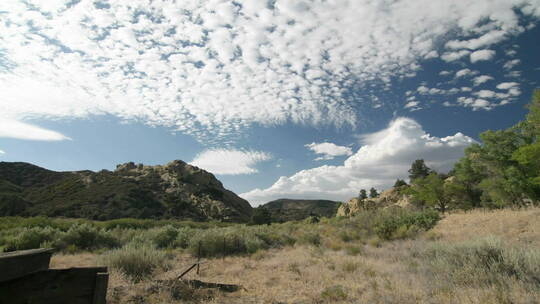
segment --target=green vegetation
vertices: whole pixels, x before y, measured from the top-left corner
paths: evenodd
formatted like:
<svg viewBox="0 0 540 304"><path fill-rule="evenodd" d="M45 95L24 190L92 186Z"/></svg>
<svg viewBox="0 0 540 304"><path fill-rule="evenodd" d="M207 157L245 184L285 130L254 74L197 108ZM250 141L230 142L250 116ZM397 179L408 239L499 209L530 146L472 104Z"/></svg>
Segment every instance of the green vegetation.
<svg viewBox="0 0 540 304"><path fill-rule="evenodd" d="M442 212L454 208L467 209L479 207L496 208L525 206L538 204L540 196L540 90L536 90L529 106L529 112L525 119L508 129L495 131L489 130L480 134L481 144L473 144L465 150L465 156L457 162L448 176L438 174L426 166L423 160L416 160L409 171L411 180L411 186L406 193L411 194L416 204L422 207L434 207Z"/></svg>
<svg viewBox="0 0 540 304"><path fill-rule="evenodd" d="M279 199L267 203L253 210L255 214L263 211L256 211L260 208L268 210L270 213L272 222L281 222L303 220L312 217L334 217L340 204L339 202L327 200L311 200L289 199Z"/></svg>
<svg viewBox="0 0 540 304"><path fill-rule="evenodd" d="M148 277L157 269L167 270L169 266L167 254L163 251L158 250L153 247L146 244L142 245L138 245L131 243L123 247L110 251L102 256L103 262L109 266L119 270L135 283Z"/></svg>

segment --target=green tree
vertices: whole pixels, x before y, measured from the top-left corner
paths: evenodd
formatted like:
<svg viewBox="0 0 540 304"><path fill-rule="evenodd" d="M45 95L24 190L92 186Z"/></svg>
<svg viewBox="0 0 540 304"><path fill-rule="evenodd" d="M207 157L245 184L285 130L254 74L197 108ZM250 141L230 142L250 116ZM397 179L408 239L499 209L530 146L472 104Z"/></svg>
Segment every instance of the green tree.
<svg viewBox="0 0 540 304"><path fill-rule="evenodd" d="M393 187L394 188L399 188L403 186L406 186L407 184L404 180L400 179L397 179Z"/></svg>
<svg viewBox="0 0 540 304"><path fill-rule="evenodd" d="M376 189L372 187L369 191L369 197L371 198L375 198L379 196L379 194Z"/></svg>
<svg viewBox="0 0 540 304"><path fill-rule="evenodd" d="M368 198L367 193L365 189L361 189L359 193L359 197L358 195L359 200L363 200L367 198L367 196Z"/></svg>
<svg viewBox="0 0 540 304"><path fill-rule="evenodd" d="M415 179L409 192L413 197L413 199L420 200L426 203L427 206L433 207L444 213L449 208L452 201L452 195L455 194L456 189L452 186L446 184L444 180L436 173L432 171L427 177L419 177Z"/></svg>
<svg viewBox="0 0 540 304"><path fill-rule="evenodd" d="M271 213L267 209L262 207L258 207L253 210L253 212L251 220L251 224L257 225L270 224L272 221Z"/></svg>
<svg viewBox="0 0 540 304"><path fill-rule="evenodd" d="M410 182L412 183L415 179L420 178L426 177L432 172L430 168L426 166L424 160L422 159L416 159L412 164L410 169L408 170L409 174Z"/></svg>

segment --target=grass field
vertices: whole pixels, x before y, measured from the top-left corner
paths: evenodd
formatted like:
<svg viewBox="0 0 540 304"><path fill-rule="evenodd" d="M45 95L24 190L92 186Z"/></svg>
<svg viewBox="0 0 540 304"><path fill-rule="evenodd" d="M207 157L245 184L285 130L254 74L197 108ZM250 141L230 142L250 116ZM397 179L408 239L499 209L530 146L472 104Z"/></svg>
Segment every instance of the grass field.
<svg viewBox="0 0 540 304"><path fill-rule="evenodd" d="M204 281L240 285L244 288L231 294L208 289L197 289L175 282L174 278L196 260L188 248L171 246L160 249L145 243L130 249L125 247L108 249L103 248L92 251L78 250L73 253L66 252L53 255L51 267L60 268L80 266L109 265L111 274L108 293L108 303L345 303L540 303L540 209L472 211L446 215L433 229L421 229L414 225L404 226L403 214L388 221L388 215L373 214L350 219L332 219L313 224L299 222L268 226L211 228L196 231L199 237L216 229L220 236L234 234L235 229L250 231L262 240L273 238L268 244L250 252L235 252L209 257L202 266L200 277L191 272L187 277ZM150 271L138 278L125 273L133 263L149 266L138 272ZM390 223L401 222L387 240L381 230ZM288 242L281 242L286 235L290 238ZM151 229L139 233L150 233Z"/></svg>

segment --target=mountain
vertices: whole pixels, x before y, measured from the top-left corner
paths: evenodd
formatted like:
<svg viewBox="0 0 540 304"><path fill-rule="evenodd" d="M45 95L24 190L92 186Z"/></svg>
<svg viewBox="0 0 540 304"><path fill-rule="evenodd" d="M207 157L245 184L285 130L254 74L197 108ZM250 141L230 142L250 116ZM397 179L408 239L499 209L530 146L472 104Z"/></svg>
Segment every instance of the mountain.
<svg viewBox="0 0 540 304"><path fill-rule="evenodd" d="M260 206L260 207L268 210L271 214L274 221L282 222L287 221L304 219L312 215L328 217L331 217L335 216L340 203L338 202L327 200L311 200L289 199L278 199Z"/></svg>
<svg viewBox="0 0 540 304"><path fill-rule="evenodd" d="M35 216L40 215L104 220L127 217L136 218L171 218L200 221L211 220L234 222L246 222L251 218L252 209L248 202L223 187L222 183L215 178L213 174L179 160L175 160L166 165L148 166L131 162L118 165L115 171L102 170L98 172L89 171L55 172L24 162L0 162L0 216L16 215Z"/></svg>

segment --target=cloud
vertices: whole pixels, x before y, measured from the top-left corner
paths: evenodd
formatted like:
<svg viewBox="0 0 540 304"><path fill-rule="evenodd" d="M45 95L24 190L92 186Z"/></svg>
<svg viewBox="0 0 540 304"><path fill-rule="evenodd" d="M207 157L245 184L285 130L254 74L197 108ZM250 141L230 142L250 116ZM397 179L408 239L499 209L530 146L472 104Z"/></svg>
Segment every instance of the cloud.
<svg viewBox="0 0 540 304"><path fill-rule="evenodd" d="M407 104L405 104L404 108L414 108L419 105L419 102L417 101L412 101L408 102Z"/></svg>
<svg viewBox="0 0 540 304"><path fill-rule="evenodd" d="M33 125L19 121L6 119L2 119L0 116L0 137L14 138L26 140L53 141L71 140L70 138L58 132L46 129Z"/></svg>
<svg viewBox="0 0 540 304"><path fill-rule="evenodd" d="M476 51L470 54L470 59L472 63L475 63L479 61L486 61L490 60L495 57L496 52L492 50L478 50L480 51Z"/></svg>
<svg viewBox="0 0 540 304"><path fill-rule="evenodd" d="M506 62L503 67L505 70L509 70L513 69L513 68L521 63L521 60L517 59L513 59Z"/></svg>
<svg viewBox="0 0 540 304"><path fill-rule="evenodd" d="M0 116L21 121L29 117L47 119L88 117L94 115L113 115L125 120L136 120L152 125L161 125L193 136L203 142L238 138L236 134L255 124L266 126L290 123L318 126L355 126L367 117L357 116L358 108L372 108L371 102L359 103L357 97L347 93L353 88L358 92L376 82L389 83L392 79L413 75L425 59L441 54L442 60L455 61L470 54L470 50L491 45L521 32L520 15L536 20L540 17L537 0L493 0L463 1L399 0L382 5L379 0L335 1L242 1L241 6L232 1L109 1L105 6L93 1L73 1L68 5L63 1L0 1L3 22L0 26L1 63L0 84Z"/></svg>
<svg viewBox="0 0 540 304"><path fill-rule="evenodd" d="M357 194L359 189L374 187L378 189L390 188L397 178L407 179L407 171L415 159L425 159L428 165L433 169L444 172L450 169L457 159L463 155L463 149L475 141L471 138L460 133L442 138L431 136L424 131L419 123L411 119L402 117L394 120L384 130L363 136L363 146L354 154L344 161L343 165L337 166L322 166L311 169L300 171L288 177L282 175L271 187L264 189L256 189L239 195L256 205L278 198L297 198L326 199L346 201Z"/></svg>
<svg viewBox="0 0 540 304"><path fill-rule="evenodd" d="M493 77L486 75L482 75L474 78L473 81L474 86L477 86L487 82L494 79Z"/></svg>
<svg viewBox="0 0 540 304"><path fill-rule="evenodd" d="M348 156L352 154L352 149L349 147L337 145L333 143L324 142L326 143L313 143L305 145L308 149L321 156L314 160L329 160L334 158L337 156Z"/></svg>
<svg viewBox="0 0 540 304"><path fill-rule="evenodd" d="M0 155L2 155L6 153L2 150L0 150Z"/></svg>
<svg viewBox="0 0 540 304"><path fill-rule="evenodd" d="M519 83L513 82L504 82L497 85L497 89L504 90L510 90L508 89L519 87Z"/></svg>
<svg viewBox="0 0 540 304"><path fill-rule="evenodd" d="M455 77L456 78L466 77L469 76L473 76L479 73L477 72L479 71L474 71L467 68L463 69L462 69L456 72Z"/></svg>
<svg viewBox="0 0 540 304"><path fill-rule="evenodd" d="M199 167L215 174L224 175L236 175L257 173L259 171L254 166L259 163L272 159L272 155L270 153L259 151L227 149L210 149L204 151L196 156L190 163L195 166Z"/></svg>

